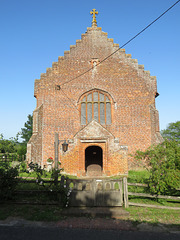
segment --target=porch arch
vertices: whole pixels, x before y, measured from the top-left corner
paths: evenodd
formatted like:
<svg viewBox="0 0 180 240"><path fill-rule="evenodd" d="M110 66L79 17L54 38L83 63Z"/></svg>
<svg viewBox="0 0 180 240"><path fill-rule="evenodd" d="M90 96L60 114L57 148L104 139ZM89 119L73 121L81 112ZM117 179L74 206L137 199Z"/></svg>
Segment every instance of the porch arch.
<svg viewBox="0 0 180 240"><path fill-rule="evenodd" d="M85 150L85 167L86 175L89 176L100 176L102 175L103 167L103 151L101 147L96 145L94 145L87 147Z"/></svg>

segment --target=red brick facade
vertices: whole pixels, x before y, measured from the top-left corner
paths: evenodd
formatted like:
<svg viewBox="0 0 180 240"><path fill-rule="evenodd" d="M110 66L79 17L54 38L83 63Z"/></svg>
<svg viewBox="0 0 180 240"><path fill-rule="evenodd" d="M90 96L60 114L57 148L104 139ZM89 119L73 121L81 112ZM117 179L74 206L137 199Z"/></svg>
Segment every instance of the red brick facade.
<svg viewBox="0 0 180 240"><path fill-rule="evenodd" d="M48 157L54 157L54 137L55 133L59 133L59 140L69 140L68 152L62 152L61 142L59 146L59 160L66 173L81 176L87 175L86 163L87 157L85 153L87 148L91 146L96 146L101 148L102 156L102 163L101 167L103 175L114 175L127 173L128 169L127 155L138 149L144 150L152 144L157 143L161 141L161 136L159 132L159 125L158 112L155 106L155 97L157 94L156 77L150 76L150 71L144 71L143 65L138 65L137 59L132 59L130 54L126 54L124 49L119 50L105 61L100 62L119 48L119 45L113 43L113 39L108 39L107 34L98 27L94 26L87 29L86 33L82 35L81 40L76 40L76 45L70 46L70 51L65 51L63 57L59 57L58 62L52 63L52 68L48 68L46 73L42 74L40 79L35 81L35 87L34 94L37 100L37 106L33 115L33 135L28 143L27 160L39 163L41 166L46 165ZM95 100L91 100L90 104L94 104L91 116L92 120L88 122L87 106L89 102L84 96L96 92L109 102L107 103L99 102L95 107ZM86 124L81 125L82 99L86 99L86 108L85 112ZM96 113L95 109L96 106L100 114L105 114L105 123L95 118ZM105 104L104 111L100 113L101 104ZM92 69L84 74L83 73L92 67ZM92 151L97 148L91 147ZM91 153L96 154L96 151Z"/></svg>

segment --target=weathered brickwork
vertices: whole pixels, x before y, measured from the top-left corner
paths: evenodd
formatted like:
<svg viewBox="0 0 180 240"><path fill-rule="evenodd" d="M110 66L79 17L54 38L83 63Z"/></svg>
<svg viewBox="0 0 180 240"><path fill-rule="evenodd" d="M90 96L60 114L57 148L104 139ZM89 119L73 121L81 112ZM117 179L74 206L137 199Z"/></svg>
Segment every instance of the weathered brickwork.
<svg viewBox="0 0 180 240"><path fill-rule="evenodd" d="M69 147L67 152L63 152L60 143L59 159L66 173L81 176L86 176L85 163L85 152L88 146L99 146L102 150L102 159L103 163L102 170L102 175L114 175L127 173L128 169L127 158L128 154L133 152L138 149L144 150L152 144L162 141L159 131L159 123L158 112L155 106L155 97L157 94L156 77L150 76L150 71L145 71L143 65L138 65L137 59L132 59L130 54L126 54L124 49L121 49L106 60L102 62L101 61L120 47L113 43L113 39L108 39L107 34L102 31L99 27L94 26L87 29L86 33L82 35L81 40L77 40L75 45L70 46L70 51L65 51L63 56L58 58L58 62L52 63L52 68L48 68L46 73L41 74L41 78L35 81L35 85L34 94L37 100L37 106L34 112L33 118L34 122L33 131L33 135L28 144L27 159L30 161L37 162L42 165L46 165L47 159L54 156L54 138L55 132L59 134L59 140L69 140ZM81 126L81 101L84 94L93 90L98 90L109 97L111 104L111 115L112 117L110 125L101 124L93 120L85 126ZM90 68L93 68L85 74L81 75Z"/></svg>

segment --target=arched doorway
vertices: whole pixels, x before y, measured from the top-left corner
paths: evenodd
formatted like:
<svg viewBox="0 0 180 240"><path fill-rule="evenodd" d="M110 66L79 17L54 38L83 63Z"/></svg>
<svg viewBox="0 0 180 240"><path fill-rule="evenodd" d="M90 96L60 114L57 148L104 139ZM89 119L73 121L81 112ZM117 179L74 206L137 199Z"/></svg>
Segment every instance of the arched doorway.
<svg viewBox="0 0 180 240"><path fill-rule="evenodd" d="M89 176L100 176L102 175L103 163L103 152L101 147L97 146L90 146L86 148L85 153L85 167L86 175Z"/></svg>

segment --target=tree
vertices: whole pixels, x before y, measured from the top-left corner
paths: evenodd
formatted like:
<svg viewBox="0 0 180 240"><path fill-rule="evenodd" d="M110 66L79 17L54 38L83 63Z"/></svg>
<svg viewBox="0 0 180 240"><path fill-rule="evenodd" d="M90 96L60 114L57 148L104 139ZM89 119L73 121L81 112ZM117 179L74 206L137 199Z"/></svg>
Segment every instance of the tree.
<svg viewBox="0 0 180 240"><path fill-rule="evenodd" d="M167 128L161 131L162 136L166 139L180 141L180 121L178 121L174 123L169 123Z"/></svg>
<svg viewBox="0 0 180 240"><path fill-rule="evenodd" d="M15 153L16 151L16 145L13 139L10 140L4 139L3 134L0 134L0 153Z"/></svg>
<svg viewBox="0 0 180 240"><path fill-rule="evenodd" d="M29 114L27 122L25 122L24 126L25 127L21 129L21 132L18 132L16 136L16 138L12 138L8 140L6 139L4 139L3 134L0 134L0 153L17 153L20 157L26 154L26 147L27 143L32 135L33 127L33 116ZM22 144L18 139L20 135L23 140Z"/></svg>
<svg viewBox="0 0 180 240"><path fill-rule="evenodd" d="M150 173L150 177L148 181L149 189L152 194L172 194L177 191L175 190L180 187L180 145L178 141L170 141L166 139L163 143L151 147L146 150L145 152L137 151L135 155L135 158L140 160L144 160L147 166Z"/></svg>
<svg viewBox="0 0 180 240"><path fill-rule="evenodd" d="M32 135L33 129L33 115L30 115L29 113L27 122L25 122L24 127L25 128L21 128L21 130L20 134L22 139L24 139L23 142L25 144L27 144L29 140Z"/></svg>

